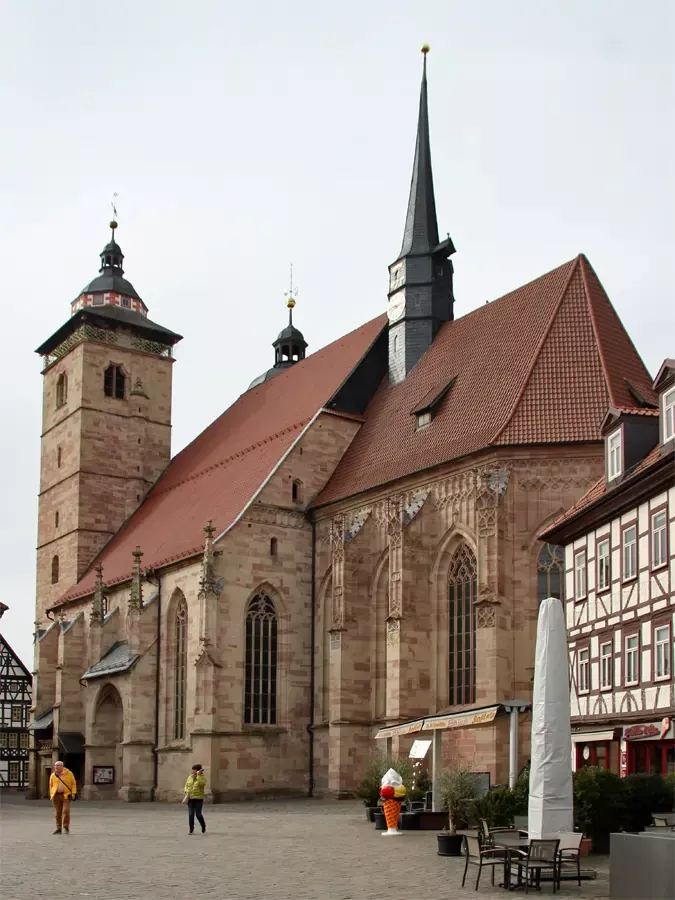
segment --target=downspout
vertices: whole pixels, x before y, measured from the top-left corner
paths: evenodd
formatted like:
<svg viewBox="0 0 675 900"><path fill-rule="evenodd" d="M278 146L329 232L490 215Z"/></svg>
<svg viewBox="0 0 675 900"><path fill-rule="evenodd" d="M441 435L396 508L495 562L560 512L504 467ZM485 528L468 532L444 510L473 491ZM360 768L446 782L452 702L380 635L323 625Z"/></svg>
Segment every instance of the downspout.
<svg viewBox="0 0 675 900"><path fill-rule="evenodd" d="M314 733L315 711L315 671L316 603L315 578L316 572L316 524L312 519L311 562L311 637L310 660L310 696L309 723L307 727L309 743L308 752L308 797L313 797L314 783Z"/></svg>
<svg viewBox="0 0 675 900"><path fill-rule="evenodd" d="M153 781L151 800L155 802L158 785L158 753L159 731L160 690L161 628L161 581L154 569L149 569L144 573L145 579L157 587L157 611L156 644L155 687L155 710L154 714ZM157 580L152 580L154 575Z"/></svg>

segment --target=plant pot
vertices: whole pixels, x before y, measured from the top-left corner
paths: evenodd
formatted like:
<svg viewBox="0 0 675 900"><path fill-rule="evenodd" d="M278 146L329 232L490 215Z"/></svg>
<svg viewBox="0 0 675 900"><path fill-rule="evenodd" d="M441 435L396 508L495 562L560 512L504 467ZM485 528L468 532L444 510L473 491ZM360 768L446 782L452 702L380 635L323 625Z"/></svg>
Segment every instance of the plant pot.
<svg viewBox="0 0 675 900"><path fill-rule="evenodd" d="M418 813L420 820L420 830L427 830L438 831L448 825L448 812L436 812L424 810Z"/></svg>
<svg viewBox="0 0 675 900"><path fill-rule="evenodd" d="M374 816L375 830L385 830L387 829L385 816L383 812L378 808L375 813Z"/></svg>
<svg viewBox="0 0 675 900"><path fill-rule="evenodd" d="M375 821L375 816L379 809L377 805L372 807L366 807L366 817L369 822L374 823Z"/></svg>
<svg viewBox="0 0 675 900"><path fill-rule="evenodd" d="M401 813L399 821L399 826L401 830L419 830L420 826L420 817L414 812L404 812L406 813Z"/></svg>
<svg viewBox="0 0 675 900"><path fill-rule="evenodd" d="M591 851L592 843L591 838L583 838L580 845L580 850L579 852L581 857L587 857Z"/></svg>
<svg viewBox="0 0 675 900"><path fill-rule="evenodd" d="M463 843L463 834L438 833L437 836L437 843L438 845L437 854L443 856L460 856Z"/></svg>

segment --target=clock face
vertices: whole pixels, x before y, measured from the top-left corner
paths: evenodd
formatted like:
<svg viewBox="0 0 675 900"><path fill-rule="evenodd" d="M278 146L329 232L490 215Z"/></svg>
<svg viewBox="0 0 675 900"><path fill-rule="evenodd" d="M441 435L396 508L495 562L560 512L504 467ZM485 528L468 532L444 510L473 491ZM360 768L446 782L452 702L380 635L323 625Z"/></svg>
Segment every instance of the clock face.
<svg viewBox="0 0 675 900"><path fill-rule="evenodd" d="M405 294L403 290L390 297L388 309L388 318L390 323L397 322L405 312Z"/></svg>
<svg viewBox="0 0 675 900"><path fill-rule="evenodd" d="M404 266L404 262L398 263L390 269L390 292L395 291L403 282L405 273Z"/></svg>

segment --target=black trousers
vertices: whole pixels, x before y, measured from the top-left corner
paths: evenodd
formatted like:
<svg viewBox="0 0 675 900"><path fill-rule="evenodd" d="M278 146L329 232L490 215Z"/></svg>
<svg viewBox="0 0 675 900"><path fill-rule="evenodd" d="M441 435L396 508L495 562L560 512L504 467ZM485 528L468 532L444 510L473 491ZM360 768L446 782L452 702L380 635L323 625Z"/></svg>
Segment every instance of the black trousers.
<svg viewBox="0 0 675 900"><path fill-rule="evenodd" d="M189 799L188 802L189 824L189 831L193 833L194 827L194 821L196 817L203 831L205 831L206 825L202 812L203 804L204 803L203 799Z"/></svg>

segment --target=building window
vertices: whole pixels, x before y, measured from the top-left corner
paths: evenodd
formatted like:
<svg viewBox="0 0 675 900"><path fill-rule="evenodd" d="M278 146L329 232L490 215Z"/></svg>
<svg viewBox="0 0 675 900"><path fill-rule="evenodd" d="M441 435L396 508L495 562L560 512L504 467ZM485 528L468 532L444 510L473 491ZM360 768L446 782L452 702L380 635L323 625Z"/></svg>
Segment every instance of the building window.
<svg viewBox="0 0 675 900"><path fill-rule="evenodd" d="M0 748L7 748L8 744L8 733L6 732L0 732Z"/></svg>
<svg viewBox="0 0 675 900"><path fill-rule="evenodd" d="M611 689L613 684L613 643L610 641L600 644L600 688L603 690Z"/></svg>
<svg viewBox="0 0 675 900"><path fill-rule="evenodd" d="M671 656L670 627L667 623L654 629L654 658L655 662L654 673L655 680L660 680L669 679L671 675Z"/></svg>
<svg viewBox="0 0 675 900"><path fill-rule="evenodd" d="M575 581L575 598L577 601L585 598L587 593L587 576L586 553L584 550L576 553L574 559Z"/></svg>
<svg viewBox="0 0 675 900"><path fill-rule="evenodd" d="M15 732L9 734L9 748L13 749L18 747L18 734Z"/></svg>
<svg viewBox="0 0 675 900"><path fill-rule="evenodd" d="M675 438L675 388L673 388L664 394L663 403L663 439L664 443Z"/></svg>
<svg viewBox="0 0 675 900"><path fill-rule="evenodd" d="M130 301L129 298L126 297L122 297L122 306L127 307L131 306L130 305Z"/></svg>
<svg viewBox="0 0 675 900"><path fill-rule="evenodd" d="M631 685L638 684L639 680L639 660L638 656L639 652L638 639L638 634L627 636L625 642L625 666L624 685Z"/></svg>
<svg viewBox="0 0 675 900"><path fill-rule="evenodd" d="M301 481L296 479L292 484L292 500L294 503L301 504L303 501L303 485Z"/></svg>
<svg viewBox="0 0 675 900"><path fill-rule="evenodd" d="M275 607L272 600L262 592L254 597L249 605L246 617L245 640L245 681L244 720L245 724L275 725L277 720L277 661L278 625Z"/></svg>
<svg viewBox="0 0 675 900"><path fill-rule="evenodd" d="M432 415L431 411L425 411L417 414L416 421L418 430L424 428L430 424L432 420Z"/></svg>
<svg viewBox="0 0 675 900"><path fill-rule="evenodd" d="M635 578L637 573L637 529L636 525L632 525L624 530L622 538L622 548L623 570L622 574L623 582Z"/></svg>
<svg viewBox="0 0 675 900"><path fill-rule="evenodd" d="M598 542L597 547L597 592L607 591L610 587L611 581L610 554L610 543L609 539L605 539Z"/></svg>
<svg viewBox="0 0 675 900"><path fill-rule="evenodd" d="M17 724L21 725L23 720L22 710L22 706L12 706L11 715L11 721L13 724Z"/></svg>
<svg viewBox="0 0 675 900"><path fill-rule="evenodd" d="M59 559L58 555L54 555L52 559L51 568L51 583L54 584L58 583L59 579Z"/></svg>
<svg viewBox="0 0 675 900"><path fill-rule="evenodd" d="M57 409L65 405L67 398L67 393L68 385L66 373L61 373L58 377L56 387L56 407Z"/></svg>
<svg viewBox="0 0 675 900"><path fill-rule="evenodd" d="M590 652L588 648L579 649L578 658L578 690L580 694L589 692L590 688Z"/></svg>
<svg viewBox="0 0 675 900"><path fill-rule="evenodd" d="M651 520L651 554L652 570L667 565L667 519L665 509L652 515Z"/></svg>
<svg viewBox="0 0 675 900"><path fill-rule="evenodd" d="M188 612L186 600L183 596L178 604L175 619L175 663L174 696L174 739L180 740L185 738L186 722L186 692L187 670L187 638Z"/></svg>
<svg viewBox="0 0 675 900"><path fill-rule="evenodd" d="M59 468L61 467L62 459L62 450L61 446L57 446L57 467Z"/></svg>
<svg viewBox="0 0 675 900"><path fill-rule="evenodd" d="M477 592L477 567L475 555L466 544L461 544L454 554L450 568L449 583L449 705L473 703L475 699L476 665L476 618L475 603Z"/></svg>
<svg viewBox="0 0 675 900"><path fill-rule="evenodd" d="M563 583L564 557L563 548L555 545L545 544L539 554L537 564L537 594L538 604L550 597L563 599L562 587Z"/></svg>
<svg viewBox="0 0 675 900"><path fill-rule="evenodd" d="M18 762L9 762L9 783L15 783L19 781L20 763Z"/></svg>
<svg viewBox="0 0 675 900"><path fill-rule="evenodd" d="M104 304L104 300L103 296L99 295L94 295L93 300L93 305L102 305Z"/></svg>
<svg viewBox="0 0 675 900"><path fill-rule="evenodd" d="M55 514L55 527L58 528L59 526L59 511L56 511Z"/></svg>
<svg viewBox="0 0 675 900"><path fill-rule="evenodd" d="M270 539L270 556L277 556L278 544L277 538L274 537Z"/></svg>
<svg viewBox="0 0 675 900"><path fill-rule="evenodd" d="M20 734L20 749L27 749L29 746L29 734L25 732Z"/></svg>
<svg viewBox="0 0 675 900"><path fill-rule="evenodd" d="M124 372L121 366L111 364L105 371L104 376L104 392L106 396L118 399L124 399L125 395L125 377Z"/></svg>
<svg viewBox="0 0 675 900"><path fill-rule="evenodd" d="M609 481L616 478L622 473L622 452L621 429L619 428L609 436L607 443L607 464L608 468L607 477Z"/></svg>

